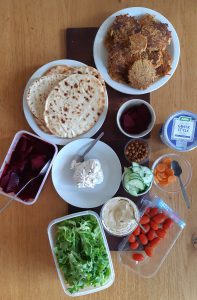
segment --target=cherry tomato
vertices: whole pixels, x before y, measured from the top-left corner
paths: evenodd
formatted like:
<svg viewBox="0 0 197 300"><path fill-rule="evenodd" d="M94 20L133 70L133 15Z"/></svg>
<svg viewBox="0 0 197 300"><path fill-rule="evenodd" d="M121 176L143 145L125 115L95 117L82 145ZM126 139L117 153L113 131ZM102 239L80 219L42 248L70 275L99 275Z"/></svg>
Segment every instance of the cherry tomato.
<svg viewBox="0 0 197 300"><path fill-rule="evenodd" d="M151 219L156 223L159 224L163 223L166 219L167 218L165 214L164 213L160 213L158 214Z"/></svg>
<svg viewBox="0 0 197 300"><path fill-rule="evenodd" d="M149 214L149 213L151 209L152 208L148 207L145 212L145 214Z"/></svg>
<svg viewBox="0 0 197 300"><path fill-rule="evenodd" d="M134 250L135 250L139 247L139 243L140 242L136 241L132 243L130 243L130 248Z"/></svg>
<svg viewBox="0 0 197 300"><path fill-rule="evenodd" d="M134 243L136 239L136 238L132 233L129 237L129 239L128 239L130 243Z"/></svg>
<svg viewBox="0 0 197 300"><path fill-rule="evenodd" d="M161 238L157 237L155 238L151 241L150 242L149 246L150 244L150 247L156 247L159 242L160 242L160 239Z"/></svg>
<svg viewBox="0 0 197 300"><path fill-rule="evenodd" d="M140 253L134 253L132 256L135 261L143 261L144 260L144 256Z"/></svg>
<svg viewBox="0 0 197 300"><path fill-rule="evenodd" d="M141 233L139 236L140 241L142 245L146 245L148 242L148 240L145 234Z"/></svg>
<svg viewBox="0 0 197 300"><path fill-rule="evenodd" d="M150 229L150 225L149 224L145 224L142 226L146 229L145 233L144 230L141 229L141 232L145 234L147 234L148 233Z"/></svg>
<svg viewBox="0 0 197 300"><path fill-rule="evenodd" d="M153 254L153 248L148 245L146 247L145 245L144 251L146 252L147 256L151 257Z"/></svg>
<svg viewBox="0 0 197 300"><path fill-rule="evenodd" d="M143 215L141 219L140 220L140 224L142 224L142 225L146 224L150 222L150 218L146 215Z"/></svg>
<svg viewBox="0 0 197 300"><path fill-rule="evenodd" d="M153 217L159 213L157 212L159 212L157 207L154 207L153 209L152 207L149 213L150 217Z"/></svg>
<svg viewBox="0 0 197 300"><path fill-rule="evenodd" d="M150 223L150 227L155 230L158 230L158 224L151 220Z"/></svg>
<svg viewBox="0 0 197 300"><path fill-rule="evenodd" d="M156 233L158 236L158 237L163 238L166 236L166 231L165 230L160 228L160 229L157 230Z"/></svg>
<svg viewBox="0 0 197 300"><path fill-rule="evenodd" d="M173 220L169 218L168 218L164 221L163 225L163 229L165 230L168 230L173 224Z"/></svg>
<svg viewBox="0 0 197 300"><path fill-rule="evenodd" d="M137 236L140 234L140 227L138 225L137 227L133 232L134 235Z"/></svg>
<svg viewBox="0 0 197 300"><path fill-rule="evenodd" d="M155 238L157 237L156 232L152 229L150 229L147 235L148 240L151 241Z"/></svg>

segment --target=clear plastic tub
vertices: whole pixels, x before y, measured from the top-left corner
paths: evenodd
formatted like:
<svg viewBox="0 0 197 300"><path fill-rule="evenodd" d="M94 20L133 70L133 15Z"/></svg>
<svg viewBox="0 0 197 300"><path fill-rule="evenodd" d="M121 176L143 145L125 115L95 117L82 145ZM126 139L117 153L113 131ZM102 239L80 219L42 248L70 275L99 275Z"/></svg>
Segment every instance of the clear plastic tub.
<svg viewBox="0 0 197 300"><path fill-rule="evenodd" d="M54 261L62 287L64 291L68 296L72 296L72 297L85 295L101 291L111 286L113 283L115 279L115 275L112 261L108 245L104 231L99 217L98 214L92 211L82 211L84 212L80 212L68 215L54 220L49 223L48 228L48 236L51 249ZM65 282L64 276L62 272L59 267L56 256L53 250L55 246L55 242L56 226L58 223L68 219L72 219L80 216L84 216L86 215L91 215L95 217L99 225L100 230L102 235L104 244L107 252L111 273L111 274L108 280L103 286L89 287L82 289L78 292L72 294L66 289L70 286Z"/></svg>
<svg viewBox="0 0 197 300"><path fill-rule="evenodd" d="M136 273L140 276L147 278L154 276L158 271L164 261L184 228L186 224L166 203L159 198L155 197L155 199L151 202L145 200L143 204L139 210L143 213L149 207L158 207L158 209L162 211L171 218L174 222L173 226L170 228L168 230L165 238L161 240L157 247L155 249L154 253L152 257L148 257L143 250L132 250L129 245L128 236L123 240L119 246L119 256L120 262L132 271ZM132 257L133 252L138 253L136 252L142 253L145 257L144 261L136 262Z"/></svg>
<svg viewBox="0 0 197 300"><path fill-rule="evenodd" d="M47 178L53 163L53 161L55 157L57 154L58 150L57 146L51 143L49 143L43 139L29 132L23 130L16 133L10 146L2 165L0 171L0 178L5 169L7 164L9 164L12 154L21 137L24 135L26 135L34 138L44 142L51 146L54 150L53 151L53 156L51 157L51 161L49 166L44 176L37 192L34 198L34 199L27 201L20 199L19 195L17 198L14 194L15 193L6 193L3 191L1 187L0 188L0 194L5 196L11 199L11 200L15 200L26 205L31 205L35 203L38 198L41 191ZM3 211L6 206L7 208L7 204L3 207L1 207L0 211Z"/></svg>

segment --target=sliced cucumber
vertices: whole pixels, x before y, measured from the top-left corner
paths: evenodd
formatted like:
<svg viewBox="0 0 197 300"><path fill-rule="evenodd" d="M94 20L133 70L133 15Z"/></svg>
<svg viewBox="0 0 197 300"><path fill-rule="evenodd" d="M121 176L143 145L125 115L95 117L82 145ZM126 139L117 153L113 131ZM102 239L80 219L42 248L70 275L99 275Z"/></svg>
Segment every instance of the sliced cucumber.
<svg viewBox="0 0 197 300"><path fill-rule="evenodd" d="M132 179L131 181L130 179L129 185L134 186L132 187L136 187L142 191L145 189L145 186L142 180L136 179Z"/></svg>

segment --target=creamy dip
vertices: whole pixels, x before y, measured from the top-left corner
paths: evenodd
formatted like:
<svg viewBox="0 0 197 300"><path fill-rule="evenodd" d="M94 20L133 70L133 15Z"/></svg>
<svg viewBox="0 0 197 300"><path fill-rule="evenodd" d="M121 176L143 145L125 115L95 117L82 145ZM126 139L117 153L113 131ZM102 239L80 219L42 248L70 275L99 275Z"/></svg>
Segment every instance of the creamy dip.
<svg viewBox="0 0 197 300"><path fill-rule="evenodd" d="M137 206L132 201L127 198L119 197L115 197L106 202L106 203L103 207L101 215L102 221L104 226L108 232L114 235L121 236L123 236L128 234L137 227L137 223L136 223L135 219L139 220L139 212Z"/></svg>
<svg viewBox="0 0 197 300"><path fill-rule="evenodd" d="M103 173L101 166L101 165L98 159L90 159L81 163L77 163L73 161L71 164L71 169L74 169L73 179L76 184L78 188L94 188L95 186L96 185L102 183L104 178Z"/></svg>

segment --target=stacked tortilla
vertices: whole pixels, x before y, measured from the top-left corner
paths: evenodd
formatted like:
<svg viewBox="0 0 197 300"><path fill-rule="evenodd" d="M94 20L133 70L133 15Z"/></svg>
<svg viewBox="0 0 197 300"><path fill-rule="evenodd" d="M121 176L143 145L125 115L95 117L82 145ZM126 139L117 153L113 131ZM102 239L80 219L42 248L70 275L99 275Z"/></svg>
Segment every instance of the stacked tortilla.
<svg viewBox="0 0 197 300"><path fill-rule="evenodd" d="M98 120L104 109L106 102L106 89L105 84L99 72L92 67L86 66L80 67L56 66L50 69L41 77L35 80L28 89L27 96L27 101L29 108L33 115L38 125L43 131L64 138L74 138L90 130Z"/></svg>

